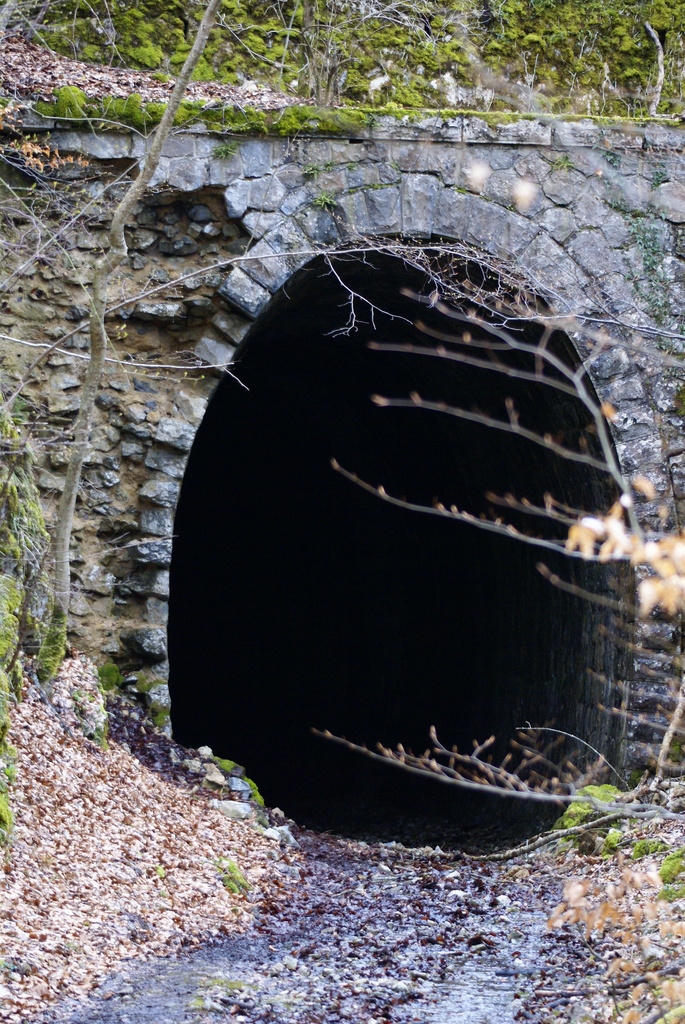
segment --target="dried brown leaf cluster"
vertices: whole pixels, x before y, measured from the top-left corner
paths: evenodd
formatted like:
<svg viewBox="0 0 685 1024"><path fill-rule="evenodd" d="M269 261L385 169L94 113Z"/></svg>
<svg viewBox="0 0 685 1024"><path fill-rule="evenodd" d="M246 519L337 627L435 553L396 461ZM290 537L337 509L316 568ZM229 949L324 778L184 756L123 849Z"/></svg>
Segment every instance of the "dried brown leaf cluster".
<svg viewBox="0 0 685 1024"><path fill-rule="evenodd" d="M604 957L608 967L601 981L600 1003L594 1003L593 1018L596 1022L615 1021L619 1024L646 1024L656 1019L681 1020L680 1011L685 1017L685 968L681 964L680 954L685 931L684 905L682 899L672 903L656 896L663 884L654 863L644 866L626 861L620 852L614 859L602 861L596 857L585 857L581 876L570 879L564 886L563 901L553 912L548 922L549 929L559 929L572 924L580 929L585 942L592 947L607 941L610 947ZM674 847L682 838L680 825L661 823L651 827L660 838L674 841Z"/></svg>
<svg viewBox="0 0 685 1024"><path fill-rule="evenodd" d="M210 937L243 928L250 920L250 902L226 890L215 862L228 857L241 869L257 893L266 884L268 841L248 825L228 820L201 795L165 781L117 744L104 751L83 737L73 705L85 695L99 696L92 666L83 659L68 659L56 683L53 709L42 702L36 689L29 686L24 702L14 709L10 740L17 748L17 780L11 795L16 819L13 838L0 879L0 983L0 1019L12 1022L31 1019L42 1006L61 995L84 993L125 958L165 954Z"/></svg>
<svg viewBox="0 0 685 1024"><path fill-rule="evenodd" d="M672 618L685 612L685 529L675 533L666 533L648 539L631 528L626 522L626 510L631 499L625 498L616 502L605 516L583 516L569 528L565 549L571 553L578 552L586 559L597 558L604 563L614 560L628 559L633 567L645 570L650 574L638 584L639 614L646 619L656 608ZM641 476L632 481L632 488L651 502L656 498L655 489L650 481ZM665 520L669 511L660 508L660 517Z"/></svg>

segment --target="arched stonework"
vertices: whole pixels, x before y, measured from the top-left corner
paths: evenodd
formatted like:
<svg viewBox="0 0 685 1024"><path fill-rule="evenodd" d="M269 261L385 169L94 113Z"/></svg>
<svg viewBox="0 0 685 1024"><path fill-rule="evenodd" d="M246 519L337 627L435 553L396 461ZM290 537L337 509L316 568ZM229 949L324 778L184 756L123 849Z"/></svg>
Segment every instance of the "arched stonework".
<svg viewBox="0 0 685 1024"><path fill-rule="evenodd" d="M657 127L607 129L593 122L553 123L534 118L495 126L476 116L433 118L414 124L383 118L359 138L236 139L233 153L225 155L225 139L200 131L182 131L170 139L153 184L152 203L175 199L187 207L221 197L224 218L246 252L228 272L214 273L216 316L196 344L196 354L212 364L226 362L243 336L293 274L317 254L397 239L418 244L438 239L464 243L511 270L556 313L573 315L630 342L634 329L676 330L685 305L683 148L685 133ZM141 574L164 575L170 559L169 531L178 483L201 409L189 389L186 404L169 405L155 426L124 444L140 446L138 536L133 583L119 575L115 564L102 571L114 581L99 589L83 585L84 594L137 602L138 616L124 617L125 655L164 680L163 580L141 581ZM611 429L624 473L649 477L660 494L658 502L676 508L685 500L685 460L676 441L682 425L677 403L678 382L643 354L615 346L593 353L576 340L597 393L618 410ZM63 154L81 152L90 157L89 176L120 170L141 158L142 142L135 136L56 131L51 140ZM187 264L207 228L224 230L219 218L193 223L194 234L163 240L142 218L130 240L134 271L137 255L158 250ZM138 304L126 314L126 323L191 324L188 299ZM656 505L644 504L639 511L646 524L654 521ZM108 653L116 657L119 627L114 623ZM147 625L140 597L153 602ZM75 247L87 253L94 245L76 240Z"/></svg>

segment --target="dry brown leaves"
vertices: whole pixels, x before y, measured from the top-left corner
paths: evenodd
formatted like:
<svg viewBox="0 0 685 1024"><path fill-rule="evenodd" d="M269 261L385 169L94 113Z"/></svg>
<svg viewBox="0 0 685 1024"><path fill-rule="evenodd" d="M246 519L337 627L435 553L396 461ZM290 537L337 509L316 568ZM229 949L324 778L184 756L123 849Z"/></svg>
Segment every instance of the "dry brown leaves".
<svg viewBox="0 0 685 1024"><path fill-rule="evenodd" d="M114 743L106 752L84 738L72 711L74 692L98 694L92 666L82 658L68 659L56 684L54 702L60 715L42 703L35 687L28 687L24 702L13 710L10 740L17 748L17 780L10 798L17 822L0 883L0 962L0 1020L28 1020L48 1002L62 995L86 993L97 979L116 968L123 959L164 954L214 936L246 927L250 920L250 902L225 890L215 863L220 857L233 859L259 894L269 888L267 852L270 843L248 824L230 821L185 786L171 785Z"/></svg>
<svg viewBox="0 0 685 1024"><path fill-rule="evenodd" d="M583 1009L595 1023L617 1021L621 1024L644 1024L661 1011L665 1016L672 1008L685 1004L685 970L682 966L682 942L685 935L685 899L672 902L657 898L663 884L657 870L659 862L648 858L636 862L625 858L621 853L609 859L568 853L564 867L572 873L564 888L563 901L553 912L548 922L550 930L577 925L584 939L606 965L606 972L600 973L594 986L589 982ZM681 849L685 840L682 823L674 820L652 822L631 837L631 843L638 839L659 839L672 850Z"/></svg>
<svg viewBox="0 0 685 1024"><path fill-rule="evenodd" d="M50 100L54 91L66 85L78 87L89 97L127 97L134 93L138 94L144 102L163 102L169 99L175 81L159 82L148 72L88 64L65 57L29 42L18 36L12 36L0 42L0 90L12 96ZM250 106L262 109L280 109L294 103L302 103L301 98L288 96L253 82L248 82L238 87L214 82L190 82L186 92L186 99L226 105Z"/></svg>

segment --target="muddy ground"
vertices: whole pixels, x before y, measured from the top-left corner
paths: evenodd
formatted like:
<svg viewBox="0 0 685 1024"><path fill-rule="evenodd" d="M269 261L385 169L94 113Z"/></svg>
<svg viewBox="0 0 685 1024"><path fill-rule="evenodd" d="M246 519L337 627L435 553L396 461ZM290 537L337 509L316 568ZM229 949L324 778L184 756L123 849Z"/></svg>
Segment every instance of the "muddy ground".
<svg viewBox="0 0 685 1024"><path fill-rule="evenodd" d="M300 849L281 847L278 864L284 879L284 897L254 903L254 926L247 932L187 954L142 964L137 963L105 981L86 1002L65 1001L42 1021L78 1024L162 1024L269 1021L284 1024L334 1024L340 1020L368 1024L419 1022L423 1024L506 1024L517 1021L545 1022L575 1001L563 996L578 976L603 970L596 951L568 932L546 932L546 917L560 896L560 885L551 866L497 866L469 861L459 854L337 839L294 829Z"/></svg>

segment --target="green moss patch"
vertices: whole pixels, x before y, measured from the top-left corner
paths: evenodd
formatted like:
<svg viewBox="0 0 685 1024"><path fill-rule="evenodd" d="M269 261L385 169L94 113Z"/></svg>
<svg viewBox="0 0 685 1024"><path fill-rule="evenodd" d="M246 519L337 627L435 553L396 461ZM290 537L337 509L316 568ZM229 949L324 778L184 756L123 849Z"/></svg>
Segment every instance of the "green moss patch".
<svg viewBox="0 0 685 1024"><path fill-rule="evenodd" d="M664 900L668 902L673 902L685 898L685 884L680 884L676 885L667 885L663 887L657 895L657 899Z"/></svg>
<svg viewBox="0 0 685 1024"><path fill-rule="evenodd" d="M652 856L670 849L667 844L660 840L656 839L649 840L644 839L637 841L634 845L631 856L633 860L638 860L648 856Z"/></svg>
<svg viewBox="0 0 685 1024"><path fill-rule="evenodd" d="M242 895L251 890L251 886L234 860L221 857L215 862L220 874L222 883L227 890L236 895Z"/></svg>
<svg viewBox="0 0 685 1024"><path fill-rule="evenodd" d="M564 814L554 824L554 829L565 829L584 823L599 813L591 803L577 802L569 805ZM602 803L612 803L621 795L621 791L608 784L599 786L595 785L586 786L578 791L578 795L588 797Z"/></svg>
<svg viewBox="0 0 685 1024"><path fill-rule="evenodd" d="M49 543L31 470L31 458L15 424L7 414L0 414L0 764L0 845L8 839L13 824L7 788L14 779L13 752L6 739L10 724L10 700L20 700L23 680L19 650L25 630L40 636L42 625L35 612L48 588L42 561Z"/></svg>
<svg viewBox="0 0 685 1024"><path fill-rule="evenodd" d="M112 691L120 687L123 682L123 676L118 666L112 662L108 662L97 668L100 685L103 691Z"/></svg>
<svg viewBox="0 0 685 1024"><path fill-rule="evenodd" d="M607 859L614 855L617 851L620 843L624 837L622 832L616 829L610 829L605 838L602 848L601 854L603 858Z"/></svg>
<svg viewBox="0 0 685 1024"><path fill-rule="evenodd" d="M288 0L275 5L266 0L223 0L223 25L213 29L194 78L235 84L249 78L283 90L295 88L304 98L310 94L310 79L301 72L308 60L320 84L314 95L324 94L328 69L338 60L332 98L347 103L369 103L369 81L385 74L386 82L376 94L381 103L390 100L409 108L438 107L444 102L441 84L448 75L453 86L474 87L489 79L495 84L494 106L513 110L527 102L519 83L532 80L534 105L551 113L646 114L646 96L656 80L656 51L643 25L648 19L664 42L666 75L659 112L680 112L684 106L680 88L685 48L685 0L509 0L492 8L493 17L485 18L482 0L447 0L426 6L425 20L406 3L407 18L376 20L361 17L355 5L340 5L339 15L322 2L312 5L319 22L305 40L301 4ZM189 51L199 12L177 3L149 0L112 5L98 0L86 6L75 0L59 0L49 6L46 17L51 47L71 58L75 52L84 60L176 74ZM98 28L107 21L112 34Z"/></svg>
<svg viewBox="0 0 685 1024"><path fill-rule="evenodd" d="M672 852L666 856L659 870L659 875L662 881L667 885L672 883L685 869L685 849Z"/></svg>
<svg viewBox="0 0 685 1024"><path fill-rule="evenodd" d="M36 670L39 681L44 684L48 683L54 679L65 656L67 637L67 615L62 611L54 607L49 627L39 650L36 663Z"/></svg>

